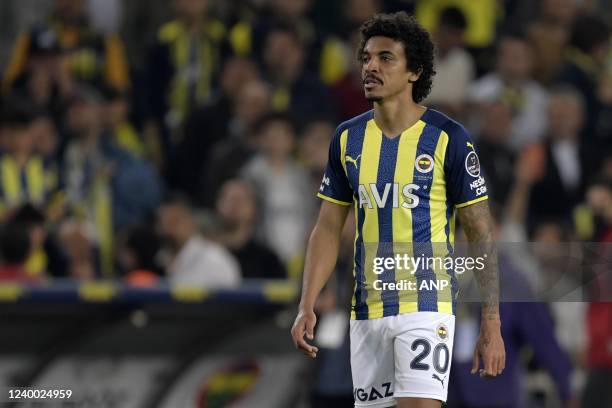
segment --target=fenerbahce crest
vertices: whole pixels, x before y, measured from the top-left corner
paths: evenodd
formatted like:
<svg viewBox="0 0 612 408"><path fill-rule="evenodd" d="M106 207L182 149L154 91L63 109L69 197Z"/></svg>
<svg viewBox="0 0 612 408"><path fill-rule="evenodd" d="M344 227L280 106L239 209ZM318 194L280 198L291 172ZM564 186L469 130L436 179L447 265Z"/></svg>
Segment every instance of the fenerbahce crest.
<svg viewBox="0 0 612 408"><path fill-rule="evenodd" d="M448 330L445 324L441 323L442 324L439 324L436 330L436 334L438 338L442 341L446 341L448 338Z"/></svg>
<svg viewBox="0 0 612 408"><path fill-rule="evenodd" d="M424 174L428 173L432 171L434 166L434 162L433 157L427 154L421 154L416 158L415 163L415 167L417 171Z"/></svg>
<svg viewBox="0 0 612 408"><path fill-rule="evenodd" d="M220 369L205 381L202 385L196 401L196 408L211 408L224 407L242 398L252 389L260 374L260 368L256 361L252 360L240 361Z"/></svg>

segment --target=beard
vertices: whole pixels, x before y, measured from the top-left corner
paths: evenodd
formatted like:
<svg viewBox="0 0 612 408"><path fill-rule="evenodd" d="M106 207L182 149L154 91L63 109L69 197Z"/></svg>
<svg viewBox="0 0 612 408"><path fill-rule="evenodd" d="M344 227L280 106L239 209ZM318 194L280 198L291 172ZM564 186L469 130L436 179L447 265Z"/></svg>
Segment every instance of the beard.
<svg viewBox="0 0 612 408"><path fill-rule="evenodd" d="M367 101L376 103L377 102L381 102L383 99L384 98L380 96L370 95L365 97Z"/></svg>

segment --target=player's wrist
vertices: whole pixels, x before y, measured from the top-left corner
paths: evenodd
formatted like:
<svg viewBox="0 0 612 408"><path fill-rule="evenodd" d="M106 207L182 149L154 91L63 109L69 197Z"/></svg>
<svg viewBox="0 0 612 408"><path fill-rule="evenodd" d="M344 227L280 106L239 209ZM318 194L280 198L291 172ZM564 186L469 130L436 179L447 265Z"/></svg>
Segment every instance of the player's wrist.
<svg viewBox="0 0 612 408"><path fill-rule="evenodd" d="M484 321L492 321L499 320L499 303L496 301L487 301L482 303L481 308L481 319Z"/></svg>
<svg viewBox="0 0 612 408"><path fill-rule="evenodd" d="M500 326L501 322L499 310L499 304L488 303L490 304L483 304L481 311L481 325L490 326Z"/></svg>
<svg viewBox="0 0 612 408"><path fill-rule="evenodd" d="M491 322L500 321L500 315L498 310L483 310L482 314L481 312L481 317L483 322Z"/></svg>
<svg viewBox="0 0 612 408"><path fill-rule="evenodd" d="M500 332L501 328L501 320L499 315L489 315L484 316L481 320L481 332L485 332L489 333L494 332Z"/></svg>
<svg viewBox="0 0 612 408"><path fill-rule="evenodd" d="M309 313L314 313L314 302L300 302L298 309L299 312L304 314Z"/></svg>

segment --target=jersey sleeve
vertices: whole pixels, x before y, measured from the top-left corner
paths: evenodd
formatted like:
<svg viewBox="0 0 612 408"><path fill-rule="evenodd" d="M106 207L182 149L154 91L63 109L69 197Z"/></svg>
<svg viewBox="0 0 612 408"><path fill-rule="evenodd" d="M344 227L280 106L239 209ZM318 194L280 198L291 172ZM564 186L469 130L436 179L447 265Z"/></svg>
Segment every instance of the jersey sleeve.
<svg viewBox="0 0 612 408"><path fill-rule="evenodd" d="M448 196L455 207L460 208L488 199L486 182L474 144L466 130L460 126L456 126L448 132L449 141L445 158L445 173Z"/></svg>
<svg viewBox="0 0 612 408"><path fill-rule="evenodd" d="M341 139L342 131L337 129L330 144L328 162L326 168L317 196L325 200L338 204L347 206L351 204L353 200L353 194L346 174L342 164L341 147Z"/></svg>

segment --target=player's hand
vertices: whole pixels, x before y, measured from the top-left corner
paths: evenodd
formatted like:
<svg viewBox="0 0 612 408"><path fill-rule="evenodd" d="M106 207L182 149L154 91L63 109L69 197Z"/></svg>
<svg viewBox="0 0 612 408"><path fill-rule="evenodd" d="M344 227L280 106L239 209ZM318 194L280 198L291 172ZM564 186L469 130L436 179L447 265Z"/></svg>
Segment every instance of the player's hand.
<svg viewBox="0 0 612 408"><path fill-rule="evenodd" d="M493 378L502 374L505 367L505 348L501 333L499 321L493 324L489 323L484 323L481 327L480 334L474 352L471 374L479 373L481 378ZM480 368L481 358L484 368Z"/></svg>
<svg viewBox="0 0 612 408"><path fill-rule="evenodd" d="M309 340L314 340L314 328L316 324L316 316L313 310L304 311L306 310L300 310L292 327L291 332L294 344L298 350L302 351L306 355L312 358L316 358L318 348L307 343L304 339L305 334Z"/></svg>

